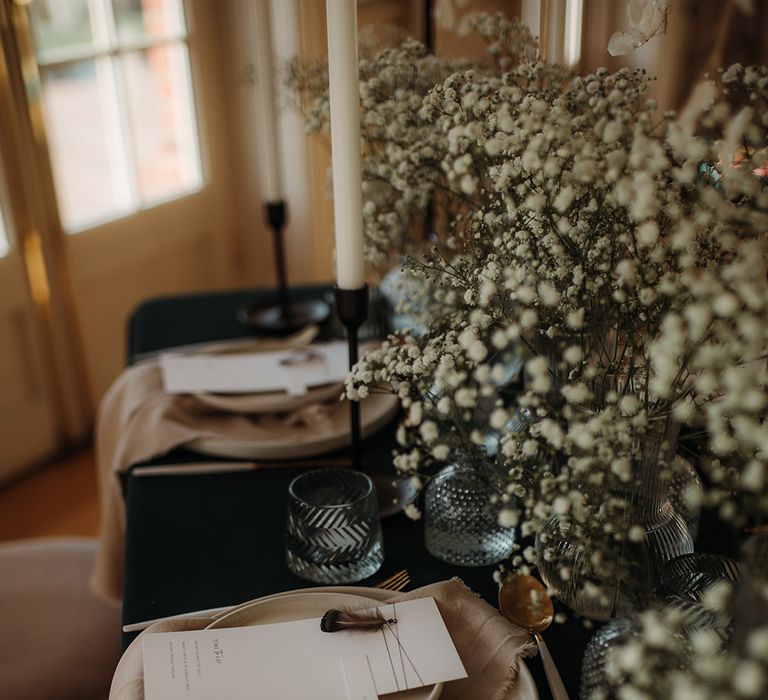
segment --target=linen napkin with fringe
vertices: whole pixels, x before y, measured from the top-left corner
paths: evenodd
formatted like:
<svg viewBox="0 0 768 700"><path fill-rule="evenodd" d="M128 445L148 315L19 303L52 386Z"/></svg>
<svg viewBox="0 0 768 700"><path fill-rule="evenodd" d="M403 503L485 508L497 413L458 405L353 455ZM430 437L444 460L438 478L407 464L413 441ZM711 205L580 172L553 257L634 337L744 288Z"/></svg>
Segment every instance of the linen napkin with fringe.
<svg viewBox="0 0 768 700"><path fill-rule="evenodd" d="M308 406L285 415L267 414L257 416L214 412L189 396L169 395L164 392L159 360L151 359L124 370L111 386L101 401L96 422L96 458L100 504L100 546L91 580L91 588L97 595L112 601L122 599L125 515L120 478L132 465L150 460L200 438L217 436L240 440L274 439L276 431L284 430L288 438L297 425L313 426L321 431L334 407L326 410L317 406ZM308 335L304 333L282 340L266 340L252 343L252 349L269 350L284 349L306 343ZM223 347L219 342L214 348Z"/></svg>
<svg viewBox="0 0 768 700"><path fill-rule="evenodd" d="M445 684L440 700L503 700L517 681L521 660L535 653L536 647L527 631L510 623L496 610L469 589L460 579L453 579L429 585L393 598L393 603L433 596L468 674L467 678ZM109 700L144 700L143 679L142 636L138 636L125 652L117 667L111 686ZM142 633L181 631L202 629L212 622L211 618L198 618L192 617L154 624Z"/></svg>

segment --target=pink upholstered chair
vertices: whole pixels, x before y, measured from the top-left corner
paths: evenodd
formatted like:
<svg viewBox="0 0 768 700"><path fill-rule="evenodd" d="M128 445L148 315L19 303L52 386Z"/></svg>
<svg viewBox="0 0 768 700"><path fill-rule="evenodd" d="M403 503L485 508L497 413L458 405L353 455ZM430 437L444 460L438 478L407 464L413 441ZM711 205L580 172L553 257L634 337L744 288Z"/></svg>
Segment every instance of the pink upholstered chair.
<svg viewBox="0 0 768 700"><path fill-rule="evenodd" d="M95 540L80 538L48 538L16 541L0 544L0 697L18 700L102 700L107 698L111 679L120 656L120 608L95 598L87 586L97 548Z"/></svg>

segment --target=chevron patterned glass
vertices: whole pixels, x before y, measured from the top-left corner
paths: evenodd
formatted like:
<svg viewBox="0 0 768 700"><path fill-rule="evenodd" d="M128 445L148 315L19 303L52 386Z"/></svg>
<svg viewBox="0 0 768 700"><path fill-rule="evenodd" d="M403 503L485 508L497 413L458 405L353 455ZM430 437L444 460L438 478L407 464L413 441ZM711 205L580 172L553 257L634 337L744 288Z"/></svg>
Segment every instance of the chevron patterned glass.
<svg viewBox="0 0 768 700"><path fill-rule="evenodd" d="M286 559L289 569L299 577L319 583L336 584L357 582L375 573L381 566L384 554L377 498L373 483L367 475L352 470L330 469L312 471L295 478L289 486L286 547Z"/></svg>

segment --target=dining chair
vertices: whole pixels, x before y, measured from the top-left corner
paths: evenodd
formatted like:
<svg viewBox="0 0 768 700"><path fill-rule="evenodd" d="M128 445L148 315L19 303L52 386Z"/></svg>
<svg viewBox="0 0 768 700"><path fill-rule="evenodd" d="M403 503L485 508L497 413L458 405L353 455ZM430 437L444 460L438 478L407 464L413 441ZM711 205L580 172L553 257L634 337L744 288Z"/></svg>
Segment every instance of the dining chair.
<svg viewBox="0 0 768 700"><path fill-rule="evenodd" d="M102 700L107 697L112 676L121 652L119 607L98 599L90 592L88 583L97 550L96 540L83 538L41 538L0 543L0 697L30 700Z"/></svg>

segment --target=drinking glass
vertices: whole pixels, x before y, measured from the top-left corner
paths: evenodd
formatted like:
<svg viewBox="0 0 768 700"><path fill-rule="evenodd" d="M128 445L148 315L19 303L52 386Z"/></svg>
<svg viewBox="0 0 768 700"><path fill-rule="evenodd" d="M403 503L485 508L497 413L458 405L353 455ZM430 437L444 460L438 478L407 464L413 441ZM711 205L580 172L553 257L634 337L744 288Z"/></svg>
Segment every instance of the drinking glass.
<svg viewBox="0 0 768 700"><path fill-rule="evenodd" d="M337 584L357 582L375 573L383 563L383 545L377 498L373 481L363 473L349 470L329 469L308 472L295 478L289 486L286 545L286 559L289 569L299 577L318 583Z"/></svg>

